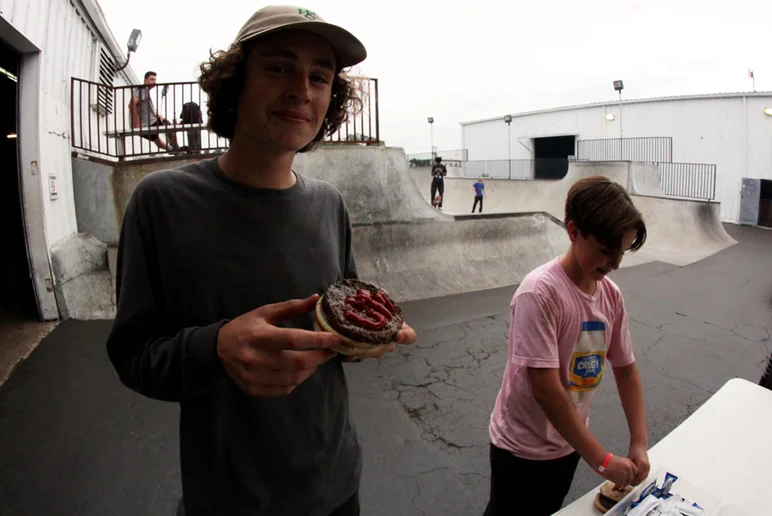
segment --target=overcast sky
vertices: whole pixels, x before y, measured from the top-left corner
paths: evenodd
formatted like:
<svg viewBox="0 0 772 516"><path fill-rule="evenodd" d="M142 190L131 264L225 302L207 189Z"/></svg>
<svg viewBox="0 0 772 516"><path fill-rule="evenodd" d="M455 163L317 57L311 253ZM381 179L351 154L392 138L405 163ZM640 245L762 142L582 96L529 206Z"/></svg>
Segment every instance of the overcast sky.
<svg viewBox="0 0 772 516"><path fill-rule="evenodd" d="M755 71L757 91L772 90L772 2L765 0L737 0L719 3L708 0L545 0L526 2L477 0L456 4L435 0L364 2L357 0L316 0L302 6L354 33L367 46L369 58L354 72L379 79L381 136L387 145L402 147L409 153L430 151L430 130L427 117L434 116L434 142L440 151L461 148L460 122L536 109L617 99L611 81L623 78L625 98L724 92L751 91L748 67ZM265 4L235 0L131 0L98 0L117 40L124 46L132 28L140 28L144 34L137 53L132 56L131 66L139 77L149 68L159 73L158 82L195 81L199 64L214 50L226 48L248 16Z"/></svg>

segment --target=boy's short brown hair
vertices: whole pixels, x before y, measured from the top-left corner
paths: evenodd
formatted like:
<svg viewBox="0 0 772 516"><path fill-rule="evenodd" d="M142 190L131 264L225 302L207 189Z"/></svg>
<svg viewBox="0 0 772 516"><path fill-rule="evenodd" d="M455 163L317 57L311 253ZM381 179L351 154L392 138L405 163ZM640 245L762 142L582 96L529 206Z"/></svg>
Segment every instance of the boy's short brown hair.
<svg viewBox="0 0 772 516"><path fill-rule="evenodd" d="M646 239L647 231L642 215L623 186L603 176L588 176L579 180L572 185L567 195L565 207L565 224L573 222L585 238L593 236L611 252L620 252L624 234L630 231L636 231L636 238L631 247L630 251L636 251L642 247Z"/></svg>

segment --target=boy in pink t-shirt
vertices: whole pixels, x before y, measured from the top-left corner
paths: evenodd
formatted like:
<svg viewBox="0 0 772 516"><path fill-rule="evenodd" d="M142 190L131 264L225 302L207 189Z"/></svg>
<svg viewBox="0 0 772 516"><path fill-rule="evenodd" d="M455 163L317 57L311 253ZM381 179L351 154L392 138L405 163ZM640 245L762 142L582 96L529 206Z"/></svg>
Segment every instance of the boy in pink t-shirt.
<svg viewBox="0 0 772 516"><path fill-rule="evenodd" d="M623 297L618 287L606 274L618 268L624 252L639 250L646 238L646 228L641 215L622 186L600 175L577 180L568 193L565 206L565 226L571 243L565 254L535 269L526 276L514 294L510 307L509 358L490 422L491 491L485 516L520 514L549 515L559 510L569 489L580 457L595 471L618 486L637 485L649 475L647 431L641 383L634 357ZM628 457L613 456L588 430L590 407L595 390L601 382L607 361L611 364L631 435Z"/></svg>

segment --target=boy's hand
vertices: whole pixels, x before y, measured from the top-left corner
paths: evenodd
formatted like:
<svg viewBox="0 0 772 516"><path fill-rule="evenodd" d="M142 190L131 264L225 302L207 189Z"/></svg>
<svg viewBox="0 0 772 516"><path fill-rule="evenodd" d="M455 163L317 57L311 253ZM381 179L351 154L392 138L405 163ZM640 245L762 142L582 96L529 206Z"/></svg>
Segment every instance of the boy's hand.
<svg viewBox="0 0 772 516"><path fill-rule="evenodd" d="M278 324L313 310L319 296L315 295L303 300L295 300L263 306L236 318L222 327L218 334L216 346L217 354L222 361L225 371L240 388L250 396L282 396L287 395L314 373L316 369L337 354L329 348L340 344L340 338L334 334L278 327Z"/></svg>
<svg viewBox="0 0 772 516"><path fill-rule="evenodd" d="M629 459L613 455L610 462L601 475L604 478L614 483L616 487L622 487L632 485L638 471L636 465Z"/></svg>
<svg viewBox="0 0 772 516"><path fill-rule="evenodd" d="M629 450L628 457L637 468L637 473L635 476L631 485L636 486L643 482L648 477L650 470L650 465L647 452L646 447L642 445L631 445Z"/></svg>
<svg viewBox="0 0 772 516"><path fill-rule="evenodd" d="M396 348L397 344L407 345L412 344L416 341L416 333L410 326L403 322L403 326L394 338L394 342L386 346L384 345L378 353L369 357L370 358L379 358L388 353L393 352ZM346 362L358 362L362 360L360 357L352 356L346 356L342 359Z"/></svg>

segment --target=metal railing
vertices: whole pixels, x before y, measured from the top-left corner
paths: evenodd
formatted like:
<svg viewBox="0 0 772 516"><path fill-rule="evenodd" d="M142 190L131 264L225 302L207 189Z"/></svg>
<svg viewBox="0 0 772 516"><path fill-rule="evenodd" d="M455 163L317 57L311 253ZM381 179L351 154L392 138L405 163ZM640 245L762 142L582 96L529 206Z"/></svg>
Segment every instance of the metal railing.
<svg viewBox="0 0 772 516"><path fill-rule="evenodd" d="M71 139L73 148L100 156L122 159L130 157L142 157L165 154L170 143L176 143L182 151L200 153L219 152L227 148L228 141L206 130L206 119L205 107L208 97L196 83L163 83L151 88L144 86L128 86L114 87L72 77L71 112Z"/></svg>
<svg viewBox="0 0 772 516"><path fill-rule="evenodd" d="M325 139L325 143L358 144L372 145L380 143L379 118L379 101L378 78L353 77L352 80L362 102L361 109L349 113L349 119L337 132Z"/></svg>
<svg viewBox="0 0 772 516"><path fill-rule="evenodd" d="M576 159L591 161L626 161L660 163L672 161L672 137L635 137L633 138L617 138L582 140L577 141Z"/></svg>
<svg viewBox="0 0 772 516"><path fill-rule="evenodd" d="M73 149L100 156L120 159L168 154L168 145L176 143L179 153L216 153L226 150L229 142L208 130L206 108L208 97L196 82L163 83L150 88L143 85L115 87L72 77L71 86L71 140ZM349 114L349 120L334 134L324 139L325 143L374 145L380 142L379 122L378 87L377 78L353 78L362 100L362 108Z"/></svg>
<svg viewBox="0 0 772 516"><path fill-rule="evenodd" d="M407 155L407 159L411 167L430 167L434 162L434 157L438 156L442 158L442 162L449 166L461 166L461 163L468 160L468 149L456 149L454 150L446 150L431 152L417 153Z"/></svg>
<svg viewBox="0 0 772 516"><path fill-rule="evenodd" d="M521 159L514 160L493 160L467 161L462 164L463 173L465 177L475 178L479 177L499 179L532 180L540 180L561 179L566 176L570 160L564 159L537 159L533 160Z"/></svg>
<svg viewBox="0 0 772 516"><path fill-rule="evenodd" d="M704 200L715 200L717 166L713 164L679 163L658 163L661 175L660 185L665 195Z"/></svg>

